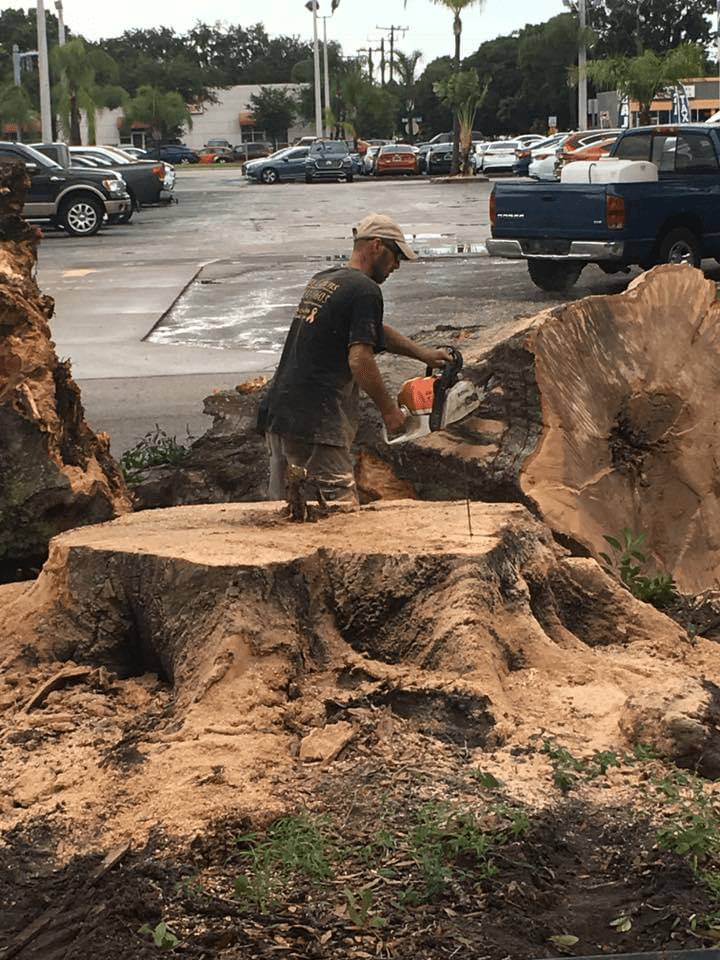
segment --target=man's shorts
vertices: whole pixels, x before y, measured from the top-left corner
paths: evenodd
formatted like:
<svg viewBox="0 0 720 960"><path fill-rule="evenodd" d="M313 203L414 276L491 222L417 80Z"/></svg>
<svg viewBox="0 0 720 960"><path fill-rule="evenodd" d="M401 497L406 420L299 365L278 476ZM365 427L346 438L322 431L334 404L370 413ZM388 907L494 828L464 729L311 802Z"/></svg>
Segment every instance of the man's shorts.
<svg viewBox="0 0 720 960"><path fill-rule="evenodd" d="M268 500L286 500L285 479L287 466L291 464L304 467L307 471L309 481L317 485L326 500L358 503L358 496L355 482L353 458L349 450L341 447L324 444L309 444L268 432L266 438L270 459L270 479L268 493Z"/></svg>

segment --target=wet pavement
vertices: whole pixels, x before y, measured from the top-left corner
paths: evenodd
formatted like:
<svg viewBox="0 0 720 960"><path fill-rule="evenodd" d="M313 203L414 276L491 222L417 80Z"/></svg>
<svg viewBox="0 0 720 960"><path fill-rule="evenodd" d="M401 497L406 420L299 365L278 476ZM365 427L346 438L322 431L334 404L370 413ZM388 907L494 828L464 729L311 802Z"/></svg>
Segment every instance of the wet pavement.
<svg viewBox="0 0 720 960"><path fill-rule="evenodd" d="M353 183L249 185L234 168L177 169L177 204L140 210L129 224L109 227L93 238L81 239L48 230L39 250L38 281L43 292L56 298L56 313L50 325L60 358L70 358L91 425L110 434L112 451L116 457L157 425L173 437L200 436L211 424L202 411L202 400L214 390L230 388L254 375L271 372L304 283L314 272L346 258L351 250L351 227L370 212L384 212L400 222L421 260L404 264L384 285L387 320L407 334L447 325L492 326L563 300L535 289L523 263L489 260L483 243L489 234L488 203L491 183L480 178L451 182L421 178L398 181L357 180ZM624 288L627 277L609 278L589 267L572 296Z"/></svg>

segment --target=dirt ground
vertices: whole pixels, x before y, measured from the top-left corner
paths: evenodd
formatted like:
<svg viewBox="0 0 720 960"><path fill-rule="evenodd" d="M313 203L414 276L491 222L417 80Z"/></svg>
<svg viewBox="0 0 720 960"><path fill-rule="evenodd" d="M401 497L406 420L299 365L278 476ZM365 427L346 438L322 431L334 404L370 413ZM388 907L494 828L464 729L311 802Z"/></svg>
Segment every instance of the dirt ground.
<svg viewBox="0 0 720 960"><path fill-rule="evenodd" d="M720 848L717 783L668 761L655 747L622 734L618 719L632 691L675 695L692 676L717 690L717 615L686 601L675 612L682 624L639 604L599 574L602 589L592 603L566 605L582 642L560 632L554 640L537 627L544 614L507 576L511 548L525 552L515 569L527 582L556 563L541 527L516 505L473 505L474 545L461 547L448 519L456 504L406 504L297 528L238 505L153 511L64 535L65 561L54 552L38 582L0 586L0 610L12 625L13 649L0 649L0 823L0 960L111 960L171 955L223 960L262 957L488 958L581 956L714 947L720 940ZM77 569L66 565L86 549L103 571L118 570L107 550L138 542L139 523L177 591L189 593L199 555L206 589L216 576L206 559L219 543L236 556L239 542L282 583L277 557L287 555L290 591L279 598L261 582L258 594L272 599L259 609L276 641L242 662L227 655L209 611L210 641L193 651L192 670L181 652L173 683L160 666L130 675L46 653L63 639L47 635L42 657L20 602L77 586ZM308 649L279 628L300 570L290 548L303 555L310 540L331 556L343 539L365 543L369 554L348 564L331 606L303 612L328 642L324 651ZM416 639L427 633L422 656L379 654L383 627L394 619ZM330 608L340 623L365 592L364 575L378 587L354 624L346 621L342 638L328 622ZM238 602L244 623L251 619L250 587L239 597L236 585L217 619L228 624ZM405 569L418 528L437 551ZM422 595L398 610L398 584L416 580L423 573ZM454 627L441 650L431 624L430 607ZM489 665L502 652L504 711ZM149 556L137 551L144 579L159 593ZM102 591L117 606L118 581L108 574ZM167 555L174 536L180 558L168 574ZM473 682L469 655L488 658ZM383 558L382 537L403 549ZM473 591L494 614L475 611ZM252 547L253 536L266 545L267 558ZM588 577L596 565L581 560L579 570Z"/></svg>

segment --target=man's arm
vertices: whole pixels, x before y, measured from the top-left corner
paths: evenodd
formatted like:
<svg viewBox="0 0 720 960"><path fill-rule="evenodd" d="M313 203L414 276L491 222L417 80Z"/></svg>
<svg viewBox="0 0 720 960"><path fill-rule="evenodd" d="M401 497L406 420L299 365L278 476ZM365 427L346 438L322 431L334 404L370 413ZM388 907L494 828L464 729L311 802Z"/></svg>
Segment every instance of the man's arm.
<svg viewBox="0 0 720 960"><path fill-rule="evenodd" d="M370 398L378 409L384 421L388 434L397 433L403 429L406 418L395 400L388 392L385 386L376 362L373 347L368 344L357 343L352 345L349 350L348 361L353 377L360 387Z"/></svg>
<svg viewBox="0 0 720 960"><path fill-rule="evenodd" d="M415 358L427 366L434 367L442 366L445 362L452 362L452 356L447 349L427 347L422 346L388 325L384 324L385 345L388 352L397 355Z"/></svg>

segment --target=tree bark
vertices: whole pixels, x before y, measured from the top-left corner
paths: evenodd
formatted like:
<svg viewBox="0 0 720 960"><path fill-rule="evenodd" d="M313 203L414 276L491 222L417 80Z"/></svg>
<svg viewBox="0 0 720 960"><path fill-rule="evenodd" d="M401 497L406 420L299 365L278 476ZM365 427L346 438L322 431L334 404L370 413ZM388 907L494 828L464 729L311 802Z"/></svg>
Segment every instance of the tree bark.
<svg viewBox="0 0 720 960"><path fill-rule="evenodd" d="M0 164L0 580L26 575L46 558L49 537L79 524L103 521L129 509L129 499L122 476L110 454L108 436L94 434L85 420L79 389L72 379L69 362L58 361L48 324L54 308L53 299L40 293L34 279L39 231L19 218L24 198L25 173L20 164Z"/></svg>
<svg viewBox="0 0 720 960"><path fill-rule="evenodd" d="M663 265L637 277L623 294L591 297L549 310L520 323L511 335L483 354L457 340L465 355L464 374L477 385L483 397L477 411L462 422L405 446L387 447L367 414L359 445L391 467L394 475L422 498L466 497L485 500L516 500L525 504L563 539L596 557L608 548L605 535L617 536L625 528L644 536L652 572L671 572L683 592L696 593L717 585L720 574L720 507L717 468L720 457L717 418L720 359L720 308L714 283L687 265Z"/></svg>

